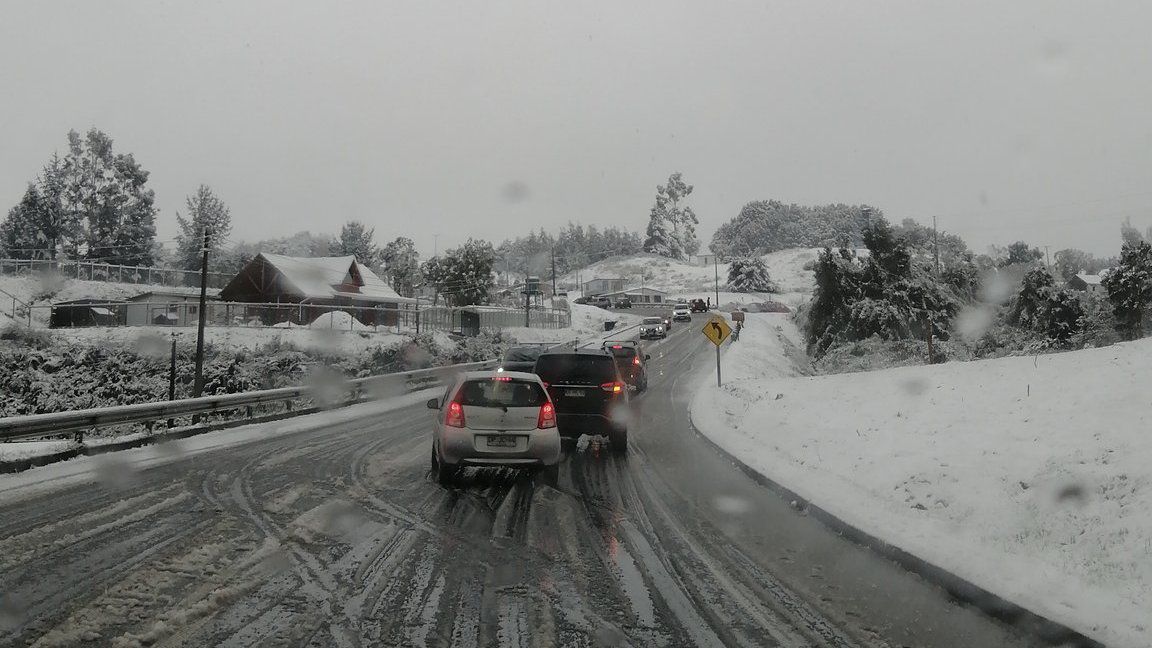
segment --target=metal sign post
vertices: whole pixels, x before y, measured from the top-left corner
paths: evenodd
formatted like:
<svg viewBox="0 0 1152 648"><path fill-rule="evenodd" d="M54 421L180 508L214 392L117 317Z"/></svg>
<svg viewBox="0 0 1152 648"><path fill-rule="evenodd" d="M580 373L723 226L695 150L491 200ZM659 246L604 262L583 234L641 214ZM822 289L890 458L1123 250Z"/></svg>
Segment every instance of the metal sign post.
<svg viewBox="0 0 1152 648"><path fill-rule="evenodd" d="M721 372L720 346L731 334L731 329L726 320L722 317L718 315L713 315L704 326L701 331L716 347L717 385L722 387Z"/></svg>

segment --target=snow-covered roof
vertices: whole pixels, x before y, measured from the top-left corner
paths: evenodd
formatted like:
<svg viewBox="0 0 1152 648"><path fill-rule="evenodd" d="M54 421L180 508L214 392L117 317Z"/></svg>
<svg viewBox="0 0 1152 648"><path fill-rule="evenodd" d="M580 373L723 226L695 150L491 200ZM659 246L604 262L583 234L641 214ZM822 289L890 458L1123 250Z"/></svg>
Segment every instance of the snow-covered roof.
<svg viewBox="0 0 1152 648"><path fill-rule="evenodd" d="M1088 285L1100 285L1104 277L1103 275L1079 273L1075 276Z"/></svg>
<svg viewBox="0 0 1152 648"><path fill-rule="evenodd" d="M304 299L320 299L340 297L365 301L406 303L412 300L399 296L389 285L366 266L356 261L355 256L327 257L293 257L268 253L259 253L264 260L279 271L283 279L300 293Z"/></svg>

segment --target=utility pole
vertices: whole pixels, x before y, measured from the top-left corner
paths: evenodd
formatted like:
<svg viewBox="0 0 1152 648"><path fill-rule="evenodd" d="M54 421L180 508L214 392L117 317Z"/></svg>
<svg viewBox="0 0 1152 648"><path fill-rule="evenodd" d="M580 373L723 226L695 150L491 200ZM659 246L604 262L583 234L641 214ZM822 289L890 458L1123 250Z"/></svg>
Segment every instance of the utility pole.
<svg viewBox="0 0 1152 648"><path fill-rule="evenodd" d="M194 392L193 397L201 397L204 385L203 369L204 357L204 333L206 322L206 298L209 246L209 227L205 225L203 235L201 282L199 302L199 313L197 335L197 342L195 366Z"/></svg>
<svg viewBox="0 0 1152 648"><path fill-rule="evenodd" d="M1049 250L1050 246L1048 245L1044 245L1045 251L1046 264L1050 269L1051 265L1049 254Z"/></svg>
<svg viewBox="0 0 1152 648"><path fill-rule="evenodd" d="M720 304L719 300L718 287L718 254L713 254L714 258L714 279L715 301L715 306L719 311Z"/></svg>
<svg viewBox="0 0 1152 648"><path fill-rule="evenodd" d="M173 333L171 343L169 382L168 400L171 401L175 400L176 372L176 348L177 342L175 333ZM169 418L167 424L169 428L173 428L175 424L173 418Z"/></svg>
<svg viewBox="0 0 1152 648"><path fill-rule="evenodd" d="M556 278L556 266L555 249L553 245L551 248L551 271L552 291L553 299L555 299L557 293Z"/></svg>
<svg viewBox="0 0 1152 648"><path fill-rule="evenodd" d="M933 215L934 252L936 273L939 277L940 274L940 261L938 240L937 217Z"/></svg>

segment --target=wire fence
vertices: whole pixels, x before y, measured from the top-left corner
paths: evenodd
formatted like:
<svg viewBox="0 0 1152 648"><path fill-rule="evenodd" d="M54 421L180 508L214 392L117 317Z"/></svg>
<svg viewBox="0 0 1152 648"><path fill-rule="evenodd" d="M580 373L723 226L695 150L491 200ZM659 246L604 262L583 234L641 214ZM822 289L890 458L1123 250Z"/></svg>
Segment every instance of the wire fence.
<svg viewBox="0 0 1152 648"><path fill-rule="evenodd" d="M514 309L484 306L472 307L434 307L411 305L364 307L313 303L291 304L250 303L211 301L206 304L205 323L212 327L244 327L290 329L300 328L357 332L403 332L446 331L470 335L516 327L551 329L568 328L572 320L567 309L548 308ZM32 305L27 308L27 322L29 326L56 328L143 326L150 327L197 327L200 315L198 300L190 299L178 301L119 302L102 300L79 300L49 305Z"/></svg>
<svg viewBox="0 0 1152 648"><path fill-rule="evenodd" d="M30 276L36 273L47 272L66 278L81 280L174 287L200 287L200 272L178 269L120 265L75 260L57 261L42 259L0 259L0 275L17 276ZM208 288L223 288L233 276L226 273L208 272Z"/></svg>

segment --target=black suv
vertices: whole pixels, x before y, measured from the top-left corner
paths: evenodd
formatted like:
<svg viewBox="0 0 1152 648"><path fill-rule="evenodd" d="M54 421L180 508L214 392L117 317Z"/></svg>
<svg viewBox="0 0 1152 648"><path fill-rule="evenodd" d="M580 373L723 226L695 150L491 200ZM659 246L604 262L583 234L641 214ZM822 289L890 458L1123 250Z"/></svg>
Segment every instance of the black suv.
<svg viewBox="0 0 1152 648"><path fill-rule="evenodd" d="M616 301L615 306L617 309L632 308L632 302L629 298L621 298Z"/></svg>
<svg viewBox="0 0 1152 648"><path fill-rule="evenodd" d="M690 311L693 313L706 313L709 309L707 304L704 299L693 299L690 303Z"/></svg>
<svg viewBox="0 0 1152 648"><path fill-rule="evenodd" d="M544 345L522 345L509 347L502 358L498 371L513 371L533 373L537 358L552 345Z"/></svg>
<svg viewBox="0 0 1152 648"><path fill-rule="evenodd" d="M625 341L605 341L602 348L611 353L615 359L621 376L627 384L635 388L638 393L647 389L648 382L645 361L649 359L649 355L643 354L639 346L635 341L629 340Z"/></svg>
<svg viewBox="0 0 1152 648"><path fill-rule="evenodd" d="M624 453L627 449L627 421L629 417L629 391L618 370L616 360L612 354L602 349L580 349L571 351L546 352L536 360L535 372L542 380L554 404L559 432L562 438L577 439L583 434L608 436L613 452Z"/></svg>

